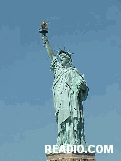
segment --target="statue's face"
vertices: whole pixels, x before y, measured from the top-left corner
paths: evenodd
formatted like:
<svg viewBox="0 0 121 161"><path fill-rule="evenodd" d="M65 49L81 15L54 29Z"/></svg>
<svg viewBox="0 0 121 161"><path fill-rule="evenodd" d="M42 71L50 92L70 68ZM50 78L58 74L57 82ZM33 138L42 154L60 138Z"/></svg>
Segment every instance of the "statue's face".
<svg viewBox="0 0 121 161"><path fill-rule="evenodd" d="M69 61L68 55L67 57L65 53L61 53L63 54L59 54L61 55L59 56L61 61L61 63L64 67Z"/></svg>

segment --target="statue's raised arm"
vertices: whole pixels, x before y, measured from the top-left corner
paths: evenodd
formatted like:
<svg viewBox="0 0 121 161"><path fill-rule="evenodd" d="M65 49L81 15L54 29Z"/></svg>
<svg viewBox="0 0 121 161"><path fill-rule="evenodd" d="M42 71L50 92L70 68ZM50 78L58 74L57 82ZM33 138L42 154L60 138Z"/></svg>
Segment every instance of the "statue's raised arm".
<svg viewBox="0 0 121 161"><path fill-rule="evenodd" d="M45 46L47 50L48 54L49 57L51 62L52 62L55 56L55 54L50 45L47 37L45 34L42 34L42 37L43 43Z"/></svg>
<svg viewBox="0 0 121 161"><path fill-rule="evenodd" d="M43 34L42 35L43 45L46 47L48 54L49 57L51 62L54 60L55 56L54 52L51 47L49 43L48 39L46 35L47 32L48 34L48 29L45 27L48 25L49 21L47 22L43 21L41 24L42 29L41 27L39 30L39 32Z"/></svg>

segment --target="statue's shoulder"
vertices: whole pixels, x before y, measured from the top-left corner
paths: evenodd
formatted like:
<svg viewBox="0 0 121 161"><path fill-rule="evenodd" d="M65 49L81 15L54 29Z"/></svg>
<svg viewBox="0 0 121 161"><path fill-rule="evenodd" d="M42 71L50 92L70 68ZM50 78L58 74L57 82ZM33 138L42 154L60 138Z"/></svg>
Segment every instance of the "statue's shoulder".
<svg viewBox="0 0 121 161"><path fill-rule="evenodd" d="M71 71L77 75L77 74L80 75L79 69L78 71L76 67L71 67Z"/></svg>
<svg viewBox="0 0 121 161"><path fill-rule="evenodd" d="M56 70L56 69L61 67L61 64L58 60L56 56L54 56L52 61L51 62L50 68L52 72L53 71Z"/></svg>
<svg viewBox="0 0 121 161"><path fill-rule="evenodd" d="M77 71L77 68L73 67L72 66L71 70L70 74L71 72L71 76L75 81L75 77L76 78L84 82L85 82L84 78L84 74L81 75L78 69Z"/></svg>

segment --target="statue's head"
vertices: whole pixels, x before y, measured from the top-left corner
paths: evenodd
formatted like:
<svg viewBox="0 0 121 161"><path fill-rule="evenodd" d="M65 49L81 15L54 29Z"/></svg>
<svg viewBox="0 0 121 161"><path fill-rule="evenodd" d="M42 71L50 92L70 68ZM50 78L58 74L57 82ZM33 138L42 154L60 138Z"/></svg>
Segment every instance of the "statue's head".
<svg viewBox="0 0 121 161"><path fill-rule="evenodd" d="M64 50L60 50L58 55L60 59L62 65L65 66L68 64L68 66L71 66L72 62L71 53L70 54L68 50L67 52Z"/></svg>

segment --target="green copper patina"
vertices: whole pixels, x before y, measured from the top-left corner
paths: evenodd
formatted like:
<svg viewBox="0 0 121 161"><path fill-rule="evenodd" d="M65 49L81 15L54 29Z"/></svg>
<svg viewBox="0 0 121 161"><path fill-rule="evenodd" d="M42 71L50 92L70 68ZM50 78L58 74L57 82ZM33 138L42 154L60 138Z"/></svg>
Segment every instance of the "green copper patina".
<svg viewBox="0 0 121 161"><path fill-rule="evenodd" d="M80 74L78 70L74 67L72 65L72 60L70 51L60 50L58 55L60 59L60 62L51 47L48 40L46 34L42 34L42 39L45 47L46 47L51 63L51 69L54 73L54 80L52 88L53 93L53 97L55 112L55 116L58 127L57 145L60 147L62 145L83 145L86 151L87 147L85 140L84 130L84 126L83 109L82 101L85 101L87 97L88 93L88 88L84 79L84 76Z"/></svg>

